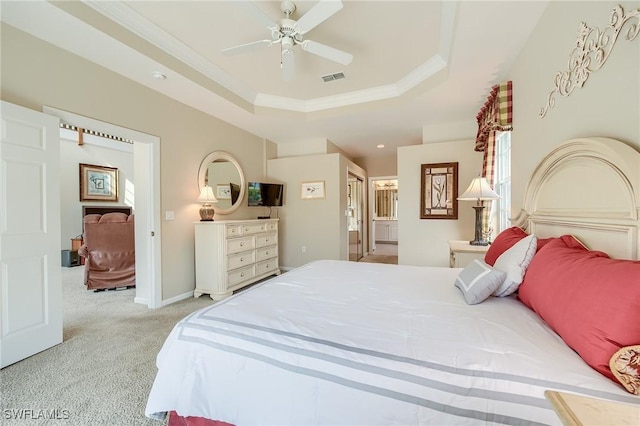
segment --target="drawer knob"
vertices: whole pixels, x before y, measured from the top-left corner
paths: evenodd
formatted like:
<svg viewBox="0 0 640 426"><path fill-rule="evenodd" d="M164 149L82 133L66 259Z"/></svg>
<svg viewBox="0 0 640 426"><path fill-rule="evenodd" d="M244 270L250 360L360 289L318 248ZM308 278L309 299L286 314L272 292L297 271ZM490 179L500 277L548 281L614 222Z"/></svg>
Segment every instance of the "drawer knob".
<svg viewBox="0 0 640 426"><path fill-rule="evenodd" d="M244 246L244 242L240 242L240 246L243 247Z"/></svg>
<svg viewBox="0 0 640 426"><path fill-rule="evenodd" d="M244 277L244 273L241 273L240 276L243 277Z"/></svg>
<svg viewBox="0 0 640 426"><path fill-rule="evenodd" d="M269 252L267 251L264 253L267 255L269 255Z"/></svg>
<svg viewBox="0 0 640 426"><path fill-rule="evenodd" d="M244 260L241 256L240 261L241 262L245 261Z"/></svg>

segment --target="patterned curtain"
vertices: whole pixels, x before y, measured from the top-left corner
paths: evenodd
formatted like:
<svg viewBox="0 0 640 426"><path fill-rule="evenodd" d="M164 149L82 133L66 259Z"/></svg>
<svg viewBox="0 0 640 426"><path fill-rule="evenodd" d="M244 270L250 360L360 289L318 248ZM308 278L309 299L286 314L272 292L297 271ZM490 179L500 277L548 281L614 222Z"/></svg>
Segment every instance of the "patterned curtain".
<svg viewBox="0 0 640 426"><path fill-rule="evenodd" d="M495 178L495 152L496 148L495 137L496 131L508 131L512 130L512 117L513 113L512 106L512 81L509 81L493 86L489 95L483 106L476 117L478 128L475 147L475 151L484 152L482 173L493 190ZM491 208L484 210L484 223L488 223L491 213Z"/></svg>

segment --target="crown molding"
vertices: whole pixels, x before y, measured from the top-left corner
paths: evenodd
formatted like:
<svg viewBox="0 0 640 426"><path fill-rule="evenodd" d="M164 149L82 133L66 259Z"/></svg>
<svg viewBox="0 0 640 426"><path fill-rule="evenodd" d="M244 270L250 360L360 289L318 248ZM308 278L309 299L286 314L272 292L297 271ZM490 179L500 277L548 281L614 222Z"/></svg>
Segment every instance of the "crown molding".
<svg viewBox="0 0 640 426"><path fill-rule="evenodd" d="M442 5L439 49L438 53L394 83L367 89L307 100L271 95L267 93L257 93L232 77L220 68L122 2L114 1L82 0L86 5L165 52L257 107L271 108L296 112L310 113L390 99L401 96L430 78L447 67L453 40L458 1L444 1Z"/></svg>

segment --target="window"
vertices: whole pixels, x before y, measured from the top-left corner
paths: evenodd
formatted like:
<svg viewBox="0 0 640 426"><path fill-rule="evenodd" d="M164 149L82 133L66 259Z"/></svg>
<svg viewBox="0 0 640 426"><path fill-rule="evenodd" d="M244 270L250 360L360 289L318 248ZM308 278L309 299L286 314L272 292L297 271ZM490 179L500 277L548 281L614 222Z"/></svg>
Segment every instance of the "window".
<svg viewBox="0 0 640 426"><path fill-rule="evenodd" d="M511 214L511 141L510 142L511 132L496 132L496 143L495 174L494 189L501 197L493 207L494 211L491 222L498 226L495 235L511 226L509 218Z"/></svg>

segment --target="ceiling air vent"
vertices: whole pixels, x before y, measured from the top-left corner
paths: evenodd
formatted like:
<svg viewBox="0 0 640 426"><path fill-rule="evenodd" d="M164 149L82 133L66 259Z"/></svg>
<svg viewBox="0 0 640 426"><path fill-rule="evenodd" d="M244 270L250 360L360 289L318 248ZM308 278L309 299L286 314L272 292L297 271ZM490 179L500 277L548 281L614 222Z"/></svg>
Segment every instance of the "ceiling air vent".
<svg viewBox="0 0 640 426"><path fill-rule="evenodd" d="M339 72L339 73L330 74L322 76L321 78L322 78L324 82L328 82L345 78L345 76L343 72Z"/></svg>

